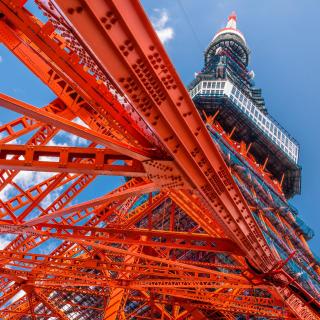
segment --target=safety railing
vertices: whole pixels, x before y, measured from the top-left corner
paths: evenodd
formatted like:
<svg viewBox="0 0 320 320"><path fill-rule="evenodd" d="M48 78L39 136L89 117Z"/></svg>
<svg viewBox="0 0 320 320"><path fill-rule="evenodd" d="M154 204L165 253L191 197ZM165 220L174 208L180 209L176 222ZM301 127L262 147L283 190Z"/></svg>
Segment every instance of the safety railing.
<svg viewBox="0 0 320 320"><path fill-rule="evenodd" d="M243 93L231 82L227 80L226 81L202 80L193 88L189 92L192 98L194 98L199 95L204 96L228 96L232 102L253 121L255 125L277 145L281 148L288 157L296 163L298 163L299 153L299 145L289 134L286 130L279 125L271 116L263 113L248 96Z"/></svg>

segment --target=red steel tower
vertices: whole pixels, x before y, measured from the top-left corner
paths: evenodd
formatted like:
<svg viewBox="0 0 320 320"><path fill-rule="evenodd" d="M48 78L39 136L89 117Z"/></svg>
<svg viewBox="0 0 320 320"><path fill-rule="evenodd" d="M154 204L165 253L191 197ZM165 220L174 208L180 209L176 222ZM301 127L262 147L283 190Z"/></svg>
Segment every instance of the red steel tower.
<svg viewBox="0 0 320 320"><path fill-rule="evenodd" d="M226 27L215 35L205 52L205 65L187 90L177 74L139 2L135 0L35 0L47 21L42 22L25 8L25 0L0 0L0 42L57 95L47 106L34 106L0 93L1 106L23 115L0 128L0 166L1 170L0 233L11 241L0 251L0 319L49 319L170 319L320 319L319 278L320 264L306 243L314 235L286 200L300 192L299 145L269 114L260 91L253 84L253 73L248 70L249 50L245 38L237 28L235 13L230 16ZM99 177L113 175L126 177L122 185L99 197L79 201L79 195ZM87 145L56 145L53 140L63 131L88 141ZM27 186L20 182L27 171L48 173Z"/></svg>

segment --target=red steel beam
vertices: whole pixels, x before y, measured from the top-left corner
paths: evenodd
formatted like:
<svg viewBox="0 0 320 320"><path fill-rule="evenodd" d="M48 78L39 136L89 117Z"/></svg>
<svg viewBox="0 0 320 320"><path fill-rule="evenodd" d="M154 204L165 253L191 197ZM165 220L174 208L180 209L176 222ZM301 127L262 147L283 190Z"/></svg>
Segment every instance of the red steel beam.
<svg viewBox="0 0 320 320"><path fill-rule="evenodd" d="M87 240L94 240L103 243L116 243L154 247L174 249L188 250L212 252L223 252L238 255L244 255L238 245L229 239L225 238L215 238L205 234L184 232L176 232L160 230L135 229L127 230L119 228L100 228L81 226L73 226L58 224L40 224L36 225L33 223L34 227L32 229L17 227L18 232L30 233L50 237L54 237L62 239L66 238L70 240L77 238ZM5 225L0 225L0 229Z"/></svg>
<svg viewBox="0 0 320 320"><path fill-rule="evenodd" d="M0 169L10 169L32 171L36 171L78 173L93 175L100 174L109 175L132 176L146 176L145 170L141 162L130 157L108 149L96 148L66 147L54 146L40 146L18 145L0 145ZM118 160L122 164L117 164Z"/></svg>
<svg viewBox="0 0 320 320"><path fill-rule="evenodd" d="M232 177L218 150L214 144L193 104L191 99L174 69L141 6L138 2L126 1L117 2L113 0L92 2L83 0L72 0L67 3L60 0L55 0L72 28L78 32L86 45L105 68L119 83L122 89L132 101L135 107L158 135L161 141L173 157L181 170L189 178L189 182L202 196L206 201L212 212L230 236L237 241L255 264L261 271L266 272L275 266L278 259L269 246L253 216L241 192ZM144 99L144 104L140 103L139 99ZM108 52L107 59L103 52ZM310 317L315 315L310 311Z"/></svg>
<svg viewBox="0 0 320 320"><path fill-rule="evenodd" d="M0 143L6 143L23 135L31 131L36 128L40 127L42 124L37 121L34 120L27 117L22 117L12 121L1 126L0 127Z"/></svg>
<svg viewBox="0 0 320 320"><path fill-rule="evenodd" d="M96 131L73 122L58 115L36 107L6 95L0 93L0 105L8 109L30 117L44 123L52 125L60 129L83 138L92 142L103 145L111 149L139 160L146 160L152 155L142 148L138 148L118 141Z"/></svg>
<svg viewBox="0 0 320 320"><path fill-rule="evenodd" d="M136 112L132 110L133 114L129 115L126 111L129 107L118 101L114 94L109 91L110 83L109 79L106 84L100 80L98 83L96 75L89 74L87 66L79 65L80 58L74 51L67 47L67 44L63 38L57 34L52 34L53 29L41 28L46 34L50 34L50 38L45 41L41 39L42 34L38 33L43 24L37 18L33 16L30 26L34 37L28 38L24 31L3 21L0 22L0 40L33 72L59 97L70 107L78 112L80 118L85 118L99 122L101 129L101 123L108 126L108 131L112 136L135 145L139 145L144 147L149 150L154 149L151 142L156 142L153 134ZM31 14L23 9L19 3L18 7L29 15Z"/></svg>
<svg viewBox="0 0 320 320"><path fill-rule="evenodd" d="M127 11L117 13L120 23L115 24L111 31L117 29L112 35L112 39L108 39L105 26L95 19L94 14L89 16L89 20L82 20L88 13L84 9L81 15L77 15L77 28L85 25L87 29L81 32L86 40L89 30L89 39L94 33L95 39L91 45L100 60L110 71L117 81L123 80L129 82L121 84L125 92L131 99L138 110L154 129L170 151L175 157L176 161L193 183L192 184L207 201L217 218L224 221L224 226L227 230L242 246L257 263L265 271L269 270L275 262L273 255L249 210L238 188L232 179L218 151L214 146L209 135L188 94L175 72L153 30L138 3L122 1L123 7L119 9ZM11 4L1 2L0 7L6 18L10 20L30 38L50 54L55 55L54 49L48 49L46 43L50 43L51 39L52 27L48 24L41 29L25 10ZM99 2L99 12L115 12L119 11L112 2L106 3ZM60 5L67 6L66 10L73 6L83 6L79 2L70 1ZM123 52L123 44L133 49L129 56L128 51ZM131 34L128 30L139 30L138 34ZM130 27L126 25L126 21L135 24ZM124 44L129 39L134 45ZM105 52L108 52L108 61L105 61ZM153 56L149 57L144 54L149 51ZM134 48L139 39L139 49ZM98 42L101 50L95 50ZM157 59L163 61L159 66ZM129 86L133 79L134 86ZM186 123L186 118L193 120ZM133 15L125 16L132 11ZM92 27L92 16L95 21ZM139 99L146 102L138 103ZM133 66L132 61L138 63ZM168 78L162 79L165 74ZM159 69L160 65L164 67Z"/></svg>
<svg viewBox="0 0 320 320"><path fill-rule="evenodd" d="M186 264L184 268L171 266L161 265L144 261L129 263L125 261L116 261L104 259L94 259L83 256L85 255L80 255L77 257L71 257L63 255L59 255L53 256L42 254L25 253L17 251L0 250L0 261L7 260L7 265L19 267L23 267L27 269L31 269L36 266L40 268L68 267L72 267L80 269L87 268L101 270L128 272L129 271L140 275L144 274L149 275L164 276L173 278L177 278L182 276L187 277L184 273L187 272L190 278L197 276L194 273L192 276L192 271L187 268L188 262L179 260L179 261ZM205 267L214 268L224 268L234 270L244 270L244 268L239 266L238 267L225 264L215 263L203 263ZM189 261L190 264L193 264L193 261ZM12 287L11 289L6 294L12 291ZM3 296L1 296L0 303L2 300Z"/></svg>
<svg viewBox="0 0 320 320"><path fill-rule="evenodd" d="M136 268L135 263L125 264L116 269L113 265L108 269L108 263L105 265L104 274L86 272L84 269L93 268L98 271L102 272L103 261L96 269L94 264L86 263L74 265L48 266L39 266L35 272L23 270L15 269L11 267L0 268L1 274L9 279L16 281L11 291L15 292L19 285L22 290L24 285L31 285L49 287L62 283L66 286L70 286L77 285L76 280L81 281L78 286L89 286L96 285L105 287L106 285L114 287L118 286L123 288L131 286L137 288L147 287L160 288L164 289L168 287L195 290L197 284L203 288L214 288L218 289L222 287L226 289L232 287L239 287L243 289L251 289L253 285L240 275L232 274L228 274L203 268L196 269L190 266L186 266L178 263L168 270L168 266L162 264L159 266L155 265L150 268L146 262L144 271L142 263ZM147 280L131 280L126 274L133 274L137 277L141 274L147 276ZM119 278L115 279L108 271L115 271L119 272ZM123 271L123 268L127 268L132 266L133 270ZM268 289L268 286L263 286L262 289Z"/></svg>
<svg viewBox="0 0 320 320"><path fill-rule="evenodd" d="M229 171L217 148L214 144L186 89L182 83L142 8L138 1L89 1L71 0L67 2L56 0L56 2L74 30L80 35L85 47L89 48L102 65L118 82L124 92L131 100L133 105L158 136L169 152L191 185L202 196L213 215L221 222L227 233L235 239L241 247L262 271L270 270L277 260L267 243L246 202Z"/></svg>
<svg viewBox="0 0 320 320"><path fill-rule="evenodd" d="M49 27L49 29L50 29L50 28Z"/></svg>
<svg viewBox="0 0 320 320"><path fill-rule="evenodd" d="M114 201L123 200L130 196L135 195L139 195L150 192L156 191L158 188L154 183L150 182L146 182L138 185L127 189L125 188L123 189L119 188L112 192L100 197L65 208L51 212L47 213L47 214L30 220L24 223L24 226L32 226L52 220L65 215L101 205L111 203Z"/></svg>
<svg viewBox="0 0 320 320"><path fill-rule="evenodd" d="M144 192L151 192L154 188L141 178L133 178L123 185L112 191L115 195L96 199L95 200L73 206L63 210L64 206L70 202L74 197L86 184L86 180L91 180L88 178L83 180L80 176L80 181L78 180L74 183L59 197L40 215L46 215L51 214L49 218L38 218L37 220L41 219L40 222L51 220L55 221L55 219L69 213L71 213L69 217L63 221L66 225L70 225L78 223L92 213L95 215L84 225L90 226L94 226L107 217L115 210L114 206L109 207L110 203L122 201L132 192L133 195L138 195ZM6 250L18 250L22 252L27 252L33 249L45 241L47 238L38 236L26 237L19 235L16 239L12 240L10 244L6 248ZM74 243L69 242L63 244L53 251L54 255L65 253ZM2 260L0 264L5 264L6 260ZM93 208L95 207L93 211L89 210ZM20 220L21 223L24 220Z"/></svg>
<svg viewBox="0 0 320 320"><path fill-rule="evenodd" d="M2 143L6 143L22 135L31 132L35 127L33 126L36 124L38 126L42 126L31 137L26 143L26 145L43 145L49 142L58 131L57 129L50 125L44 125L41 123L37 122L32 119L26 120L28 118L23 117L6 125L2 127L4 135L9 134L9 135L4 137L0 141ZM76 117L70 110L66 110L65 106L59 99L55 99L48 105L41 109L62 116L68 119L72 119ZM0 171L0 190L3 190L8 184L12 182L14 177L20 172L10 169ZM21 123L23 127L21 130L17 130L16 126L20 124Z"/></svg>

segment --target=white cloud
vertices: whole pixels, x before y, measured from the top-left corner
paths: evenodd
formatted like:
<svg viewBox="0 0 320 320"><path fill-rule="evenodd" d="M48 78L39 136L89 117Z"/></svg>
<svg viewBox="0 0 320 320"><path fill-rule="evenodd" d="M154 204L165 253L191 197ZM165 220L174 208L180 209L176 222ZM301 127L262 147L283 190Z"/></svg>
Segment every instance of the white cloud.
<svg viewBox="0 0 320 320"><path fill-rule="evenodd" d="M16 236L12 234L1 234L0 237L0 250L3 250Z"/></svg>
<svg viewBox="0 0 320 320"><path fill-rule="evenodd" d="M47 144L47 146L59 146L63 147L74 146L86 146L90 143L85 139L64 131L61 131L57 136L60 141L56 141L58 140L54 138L50 140ZM60 142L61 140L66 141L68 142Z"/></svg>
<svg viewBox="0 0 320 320"><path fill-rule="evenodd" d="M173 39L174 35L174 31L172 27L167 26L167 24L169 20L169 16L167 10L163 9L153 9L156 14L156 16L152 17L151 18L152 23L162 43L164 44L170 40Z"/></svg>
<svg viewBox="0 0 320 320"><path fill-rule="evenodd" d="M78 117L73 120L71 121L79 125L83 126L87 128L89 128L89 126Z"/></svg>
<svg viewBox="0 0 320 320"><path fill-rule="evenodd" d="M53 176L58 173L48 172L26 171L20 171L14 178L13 180L18 186L24 190L28 189L32 186L36 185L49 178ZM1 201L5 202L15 196L18 192L16 188L12 184L8 184L0 193L0 197ZM57 188L49 194L46 198L42 200L41 205L45 208L59 195ZM1 248L1 243L0 246Z"/></svg>
<svg viewBox="0 0 320 320"><path fill-rule="evenodd" d="M0 249L2 250L7 247L7 246L11 241L4 239L3 240L0 236Z"/></svg>
<svg viewBox="0 0 320 320"><path fill-rule="evenodd" d="M53 176L58 173L49 172L31 171L20 171L14 178L13 180L18 186L24 190L28 189L32 186L36 185L45 180ZM60 146L65 147L70 146L87 146L90 142L87 140L77 136L64 131L60 131L57 136L56 136L47 143L47 146ZM0 200L5 202L15 196L19 193L17 189L11 184L9 184L0 191ZM48 207L58 196L61 192L61 187L51 192L44 198L40 204L44 209ZM89 127L79 118L77 118L72 121L87 128ZM9 242L0 238L0 249ZM7 144L17 144L22 143L14 139ZM42 158L43 161L48 160L53 161L55 160L47 157ZM2 134L0 132L0 140Z"/></svg>
<svg viewBox="0 0 320 320"><path fill-rule="evenodd" d="M89 141L83 138L72 134L68 134L68 137L72 144L82 146L87 146L89 143ZM78 117L74 119L73 122L86 128L88 128L90 127L79 118Z"/></svg>
<svg viewBox="0 0 320 320"><path fill-rule="evenodd" d="M15 189L13 186L14 185L8 184L5 188L0 191L0 200L4 202L5 202L11 198ZM1 248L1 244L0 246Z"/></svg>
<svg viewBox="0 0 320 320"><path fill-rule="evenodd" d="M20 291L4 304L1 308L1 309L5 309L5 308L18 300L23 297L26 293L24 290L20 290Z"/></svg>
<svg viewBox="0 0 320 320"><path fill-rule="evenodd" d="M57 146L68 147L68 144L64 142L63 143L59 142L57 142L55 138L52 138L47 144L47 146Z"/></svg>
<svg viewBox="0 0 320 320"><path fill-rule="evenodd" d="M89 141L83 138L65 131L61 130L55 137L49 141L47 145L50 146L76 146L80 147L84 146L88 146L90 143ZM78 117L71 121L86 128L90 127L79 118Z"/></svg>
<svg viewBox="0 0 320 320"><path fill-rule="evenodd" d="M18 140L16 139L14 139L12 140L6 143L9 144L19 144Z"/></svg>
<svg viewBox="0 0 320 320"><path fill-rule="evenodd" d="M85 139L81 137L79 137L75 135L67 133L65 133L65 137L69 140L72 146L87 146L89 144L88 140Z"/></svg>
<svg viewBox="0 0 320 320"><path fill-rule="evenodd" d="M50 172L30 171L20 171L16 177L12 180L16 183L22 188L25 190L51 177L57 173Z"/></svg>
<svg viewBox="0 0 320 320"><path fill-rule="evenodd" d="M47 172L25 171L21 171L13 178L13 182L14 182L20 187L24 190L28 189L29 188L34 185L35 185L56 174L57 173ZM4 202L15 196L18 192L16 188L11 184L7 184L5 188L3 188L0 192L0 200ZM9 142L7 143L9 144L21 144L21 141L15 139ZM6 174L5 172L5 178L7 178ZM14 156L11 156L7 158L10 158Z"/></svg>

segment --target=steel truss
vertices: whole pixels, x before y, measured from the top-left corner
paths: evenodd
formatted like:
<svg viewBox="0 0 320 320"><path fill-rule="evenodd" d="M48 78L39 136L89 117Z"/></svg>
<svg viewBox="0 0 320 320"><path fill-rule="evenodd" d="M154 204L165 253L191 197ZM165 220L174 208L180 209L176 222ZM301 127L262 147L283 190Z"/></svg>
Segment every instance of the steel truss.
<svg viewBox="0 0 320 320"><path fill-rule="evenodd" d="M36 0L49 20L44 24L24 8L22 0L0 0L0 41L32 72L56 94L57 98L46 106L39 108L0 93L0 105L23 116L0 127L0 190L15 190L0 201L0 235L10 235L11 240L0 253L0 317L4 319L229 319L257 317L272 319L319 319L319 268L307 244L304 233L296 227L294 215L287 213L290 219L285 219L282 213L286 202L279 182L249 154L250 146L232 140L232 133L225 133L214 117L201 118L141 7L137 1ZM73 202L100 175L126 176L126 182L111 192L84 202ZM50 145L50 141L62 130L87 140L88 147ZM52 172L49 176L25 189L16 180L25 171ZM311 279L307 284L296 278L287 264L293 260ZM276 247L266 240L270 236L290 257L283 260ZM243 162L235 165L229 158L233 151ZM8 144L26 137L24 144ZM46 254L37 252L40 247L47 248ZM229 154L223 151L222 144L231 150ZM219 142L212 137L215 133L219 135ZM85 125L74 122L78 117Z"/></svg>

